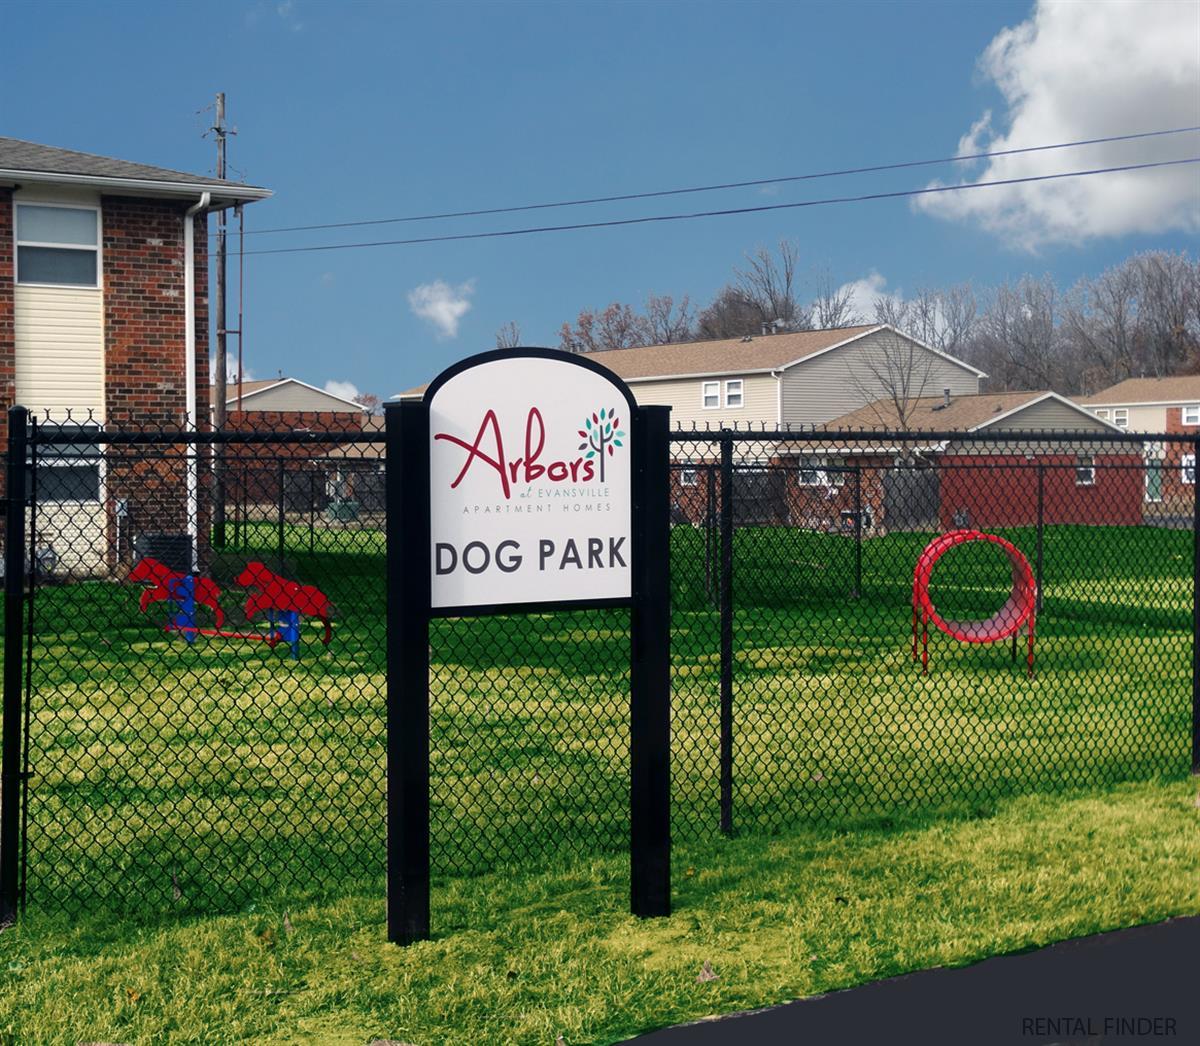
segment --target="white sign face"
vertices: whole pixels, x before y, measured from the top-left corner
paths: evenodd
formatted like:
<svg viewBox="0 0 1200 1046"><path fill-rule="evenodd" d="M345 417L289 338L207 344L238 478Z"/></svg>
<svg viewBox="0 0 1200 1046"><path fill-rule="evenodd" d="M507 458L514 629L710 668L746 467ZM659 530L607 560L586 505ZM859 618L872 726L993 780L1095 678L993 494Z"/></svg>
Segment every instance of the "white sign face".
<svg viewBox="0 0 1200 1046"><path fill-rule="evenodd" d="M458 372L436 388L429 403L432 607L443 608L626 598L631 594L631 505L630 408L618 380L567 359L517 355L485 361Z"/></svg>

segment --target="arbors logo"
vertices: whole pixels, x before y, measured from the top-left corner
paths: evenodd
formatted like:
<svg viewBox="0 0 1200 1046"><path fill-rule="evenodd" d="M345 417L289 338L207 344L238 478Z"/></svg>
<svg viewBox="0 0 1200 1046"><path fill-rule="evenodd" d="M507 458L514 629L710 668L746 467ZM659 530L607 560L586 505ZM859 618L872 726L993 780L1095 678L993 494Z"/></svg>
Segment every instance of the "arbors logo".
<svg viewBox="0 0 1200 1046"><path fill-rule="evenodd" d="M523 449L521 456L509 457L497 412L493 409L486 410L471 443L451 432L434 433L434 441L446 441L467 452L461 469L450 483L450 489L457 489L475 464L493 470L498 480L500 492L506 500L511 499L515 484L530 485L543 478L550 483L576 483L605 482L605 456L615 454L615 448L622 447L625 432L618 428L618 418L615 409L602 408L585 420L585 428L577 431L584 440L576 450L582 454L543 457L547 440L547 426L541 410L535 406L529 408L525 418L523 442L515 443Z"/></svg>

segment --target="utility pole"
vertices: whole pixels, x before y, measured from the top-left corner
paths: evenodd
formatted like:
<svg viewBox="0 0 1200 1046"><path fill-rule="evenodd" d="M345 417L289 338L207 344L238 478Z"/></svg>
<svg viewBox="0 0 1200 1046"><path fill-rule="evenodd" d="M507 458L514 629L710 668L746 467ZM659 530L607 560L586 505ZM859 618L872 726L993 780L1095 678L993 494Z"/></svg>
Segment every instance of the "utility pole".
<svg viewBox="0 0 1200 1046"><path fill-rule="evenodd" d="M226 425L227 373L227 226L226 209L217 210L217 241L215 303L216 337L216 364L214 372L213 409L213 423L216 430L223 430ZM214 446L214 484L213 541L216 548L224 548L225 542L224 467L222 447L218 444ZM212 128L217 148L216 178L223 180L227 177L226 157L225 92L217 92L215 100L215 122Z"/></svg>

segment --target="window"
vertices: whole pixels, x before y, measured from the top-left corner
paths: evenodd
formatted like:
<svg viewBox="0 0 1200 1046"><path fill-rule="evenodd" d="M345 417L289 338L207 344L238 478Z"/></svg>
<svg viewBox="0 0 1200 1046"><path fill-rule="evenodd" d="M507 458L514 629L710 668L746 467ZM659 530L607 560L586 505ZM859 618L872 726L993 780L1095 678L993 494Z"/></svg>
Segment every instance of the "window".
<svg viewBox="0 0 1200 1046"><path fill-rule="evenodd" d="M1105 408L1099 408L1094 411L1098 417L1104 420L1109 420L1110 416L1109 410Z"/></svg>
<svg viewBox="0 0 1200 1046"><path fill-rule="evenodd" d="M42 284L93 287L99 286L99 210L95 208L23 204L16 204L16 221L17 282L21 284Z"/></svg>
<svg viewBox="0 0 1200 1046"><path fill-rule="evenodd" d="M1200 425L1200 404L1188 405L1182 408L1182 424L1192 426Z"/></svg>
<svg viewBox="0 0 1200 1046"><path fill-rule="evenodd" d="M1127 408L1114 408L1112 415L1112 421L1115 426L1119 428L1127 428L1129 420L1129 413Z"/></svg>
<svg viewBox="0 0 1200 1046"><path fill-rule="evenodd" d="M829 459L821 457L804 457L800 462L798 483L802 486L839 487L845 485L846 477L844 459Z"/></svg>
<svg viewBox="0 0 1200 1046"><path fill-rule="evenodd" d="M1181 473L1181 482L1186 485L1195 485L1195 471L1196 457L1194 453L1182 455L1180 459Z"/></svg>
<svg viewBox="0 0 1200 1046"><path fill-rule="evenodd" d="M694 487L698 485L698 471L695 469L681 469L680 480L681 486L688 487Z"/></svg>
<svg viewBox="0 0 1200 1046"><path fill-rule="evenodd" d="M725 406L728 408L739 408L743 406L743 383L742 379L732 379L725 382Z"/></svg>
<svg viewBox="0 0 1200 1046"><path fill-rule="evenodd" d="M1093 455L1079 455L1076 460L1075 471L1075 486L1090 486L1095 484L1095 465Z"/></svg>
<svg viewBox="0 0 1200 1046"><path fill-rule="evenodd" d="M64 424L50 429L55 433L76 438L78 442L67 444L47 444L38 453L35 466L37 499L40 503L97 503L101 501L101 478L102 454L99 443L101 431L97 425Z"/></svg>
<svg viewBox="0 0 1200 1046"><path fill-rule="evenodd" d="M702 404L705 409L715 409L720 407L720 381L707 381L702 383Z"/></svg>

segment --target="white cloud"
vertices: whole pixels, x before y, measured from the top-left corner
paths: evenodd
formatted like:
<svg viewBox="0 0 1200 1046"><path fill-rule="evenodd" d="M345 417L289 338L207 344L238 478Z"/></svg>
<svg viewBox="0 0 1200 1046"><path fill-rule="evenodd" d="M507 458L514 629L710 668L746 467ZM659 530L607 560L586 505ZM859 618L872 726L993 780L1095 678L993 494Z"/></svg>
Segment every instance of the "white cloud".
<svg viewBox="0 0 1200 1046"><path fill-rule="evenodd" d="M1007 149L1194 125L1200 112L1200 68L1196 48L1200 33L1200 4L1125 0L1091 3L1040 0L1028 20L999 32L978 61L980 73L998 87L1006 106L1002 120L985 111L959 142L959 154ZM1187 165L924 196L914 201L914 208L942 218L975 222L1012 244L1031 251L1050 243L1080 243L1091 238L1200 229L1200 180L1196 167ZM1194 133L997 158L972 164L961 181L993 180L1187 157L1200 152L1200 135Z"/></svg>
<svg viewBox="0 0 1200 1046"><path fill-rule="evenodd" d="M227 383L236 383L238 379L237 357L235 353L226 352L226 373ZM209 362L209 382L215 382L216 370L216 355L210 355ZM248 381L257 380L253 372L247 367L243 367L242 381Z"/></svg>
<svg viewBox="0 0 1200 1046"><path fill-rule="evenodd" d="M449 339L457 336L460 320L472 307L470 300L475 288L475 280L469 280L454 287L440 279L430 283L419 285L408 294L408 302L413 313L433 326L439 339Z"/></svg>
<svg viewBox="0 0 1200 1046"><path fill-rule="evenodd" d="M838 291L839 295L848 293L851 306L863 322L874 322L876 302L885 299L902 300L902 295L897 291L886 291L887 279L873 269L867 276L843 285Z"/></svg>
<svg viewBox="0 0 1200 1046"><path fill-rule="evenodd" d="M324 391L336 396L349 400L354 400L360 395L360 391L356 385L348 381L331 380L325 381Z"/></svg>

